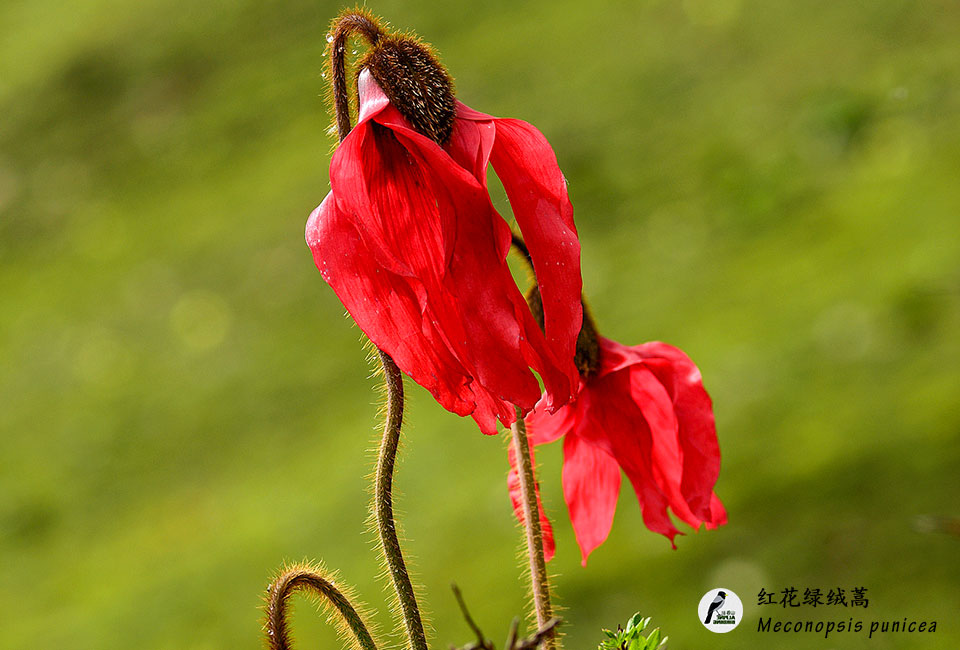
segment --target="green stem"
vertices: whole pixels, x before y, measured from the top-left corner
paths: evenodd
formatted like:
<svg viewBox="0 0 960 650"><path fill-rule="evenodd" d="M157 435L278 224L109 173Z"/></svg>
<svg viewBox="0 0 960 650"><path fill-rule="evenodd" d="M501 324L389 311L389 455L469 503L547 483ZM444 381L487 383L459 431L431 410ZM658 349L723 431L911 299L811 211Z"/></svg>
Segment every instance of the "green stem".
<svg viewBox="0 0 960 650"><path fill-rule="evenodd" d="M378 650L376 645L362 619L347 597L329 580L314 567L297 566L286 570L270 585L267 606L267 640L269 650L288 650L291 646L287 622L290 597L297 590L312 590L326 599L338 612L342 620L352 632L361 650Z"/></svg>
<svg viewBox="0 0 960 650"><path fill-rule="evenodd" d="M517 419L511 427L512 441L517 454L525 532L530 569L531 585L538 626L543 629L553 617L549 584L543 550L543 540L540 522L534 469L524 422L521 412L517 408ZM543 650L554 650L557 646L555 635L549 634L543 640Z"/></svg>
<svg viewBox="0 0 960 650"><path fill-rule="evenodd" d="M339 140L343 140L351 129L351 123L347 85L345 54L349 37L355 34L364 37L370 45L376 45L384 33L373 15L361 10L346 10L334 20L329 36L329 46L331 73L331 88L333 96L335 116Z"/></svg>
<svg viewBox="0 0 960 650"><path fill-rule="evenodd" d="M402 425L404 398L402 375L390 356L378 348L379 357L382 365L387 395L387 409L383 435L378 455L373 509L382 550L400 607L411 650L427 650L426 638L414 590L405 565L397 533L393 510L392 494L393 474ZM332 86L338 138L342 142L351 129L349 105L346 83L346 67L344 54L348 37L352 34L361 34L370 44L376 44L384 33L370 14L355 10L347 10L333 22L331 45Z"/></svg>
<svg viewBox="0 0 960 650"><path fill-rule="evenodd" d="M411 650L427 650L426 638L414 590L405 565L397 534L392 501L392 486L395 461L401 432L404 401L402 376L396 364L388 354L378 349L379 356L382 363L387 394L387 409L383 435L378 455L375 484L374 512L382 549L400 606Z"/></svg>

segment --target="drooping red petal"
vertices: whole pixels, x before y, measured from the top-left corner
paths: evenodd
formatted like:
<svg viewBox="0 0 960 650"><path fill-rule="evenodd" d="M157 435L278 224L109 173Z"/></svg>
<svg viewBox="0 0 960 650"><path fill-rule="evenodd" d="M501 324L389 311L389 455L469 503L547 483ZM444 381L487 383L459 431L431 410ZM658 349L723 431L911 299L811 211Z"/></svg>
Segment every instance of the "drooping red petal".
<svg viewBox="0 0 960 650"><path fill-rule="evenodd" d="M495 117L478 111L457 100L456 103L456 119L474 121L490 121L496 119Z"/></svg>
<svg viewBox="0 0 960 650"><path fill-rule="evenodd" d="M708 476L706 512L692 510L683 482L695 482L686 475L698 468L689 464L685 428L708 415L712 427L712 411L695 366L681 351L661 343L629 347L601 337L601 368L580 387L575 400L551 415L545 407L545 397L526 418L530 440L537 445L564 437L564 492L584 562L590 552L605 540L611 525L620 480L618 466L626 472L640 503L646 527L667 536L673 546L678 531L669 517L669 511L693 527L717 528L728 520L724 507L712 490L715 479ZM716 445L716 433L712 428L705 432ZM688 407L686 411L678 409L679 402Z"/></svg>
<svg viewBox="0 0 960 650"><path fill-rule="evenodd" d="M694 514L705 521L711 521L713 490L719 475L720 463L720 452L711 400L703 386L700 371L690 358L678 348L659 342L651 342L633 348L644 358L644 365L654 373L671 397L679 428L679 439L683 455L683 477L681 483L681 491Z"/></svg>
<svg viewBox="0 0 960 650"><path fill-rule="evenodd" d="M597 378L613 373L638 363L642 363L645 357L638 352L639 346L627 346L613 340L601 336L597 338L600 348L600 367L596 375Z"/></svg>
<svg viewBox="0 0 960 650"><path fill-rule="evenodd" d="M655 479L652 465L653 451L652 435L641 410L634 401L631 392L629 373L618 372L594 379L588 384L589 406L577 433L614 457L626 473L640 502L644 522L649 529L667 536L675 548L674 537L680 533L673 524L667 512L668 500Z"/></svg>
<svg viewBox="0 0 960 650"><path fill-rule="evenodd" d="M508 458L510 466L507 483L514 513L521 525L524 525L525 519L516 451L512 440L508 450ZM549 562L555 556L555 542L553 530L543 508L539 488L539 483L535 481L535 489L536 493L545 561ZM533 444L530 445L531 461L536 468Z"/></svg>
<svg viewBox="0 0 960 650"><path fill-rule="evenodd" d="M439 285L447 262L446 242L452 239L455 227L450 213L441 213L429 187L428 172L414 161L404 145L388 130L375 123L365 122L354 128L336 151L331 162L331 184L339 211L351 216L363 229L363 238L375 256L376 263L396 274L418 279L434 288Z"/></svg>
<svg viewBox="0 0 960 650"><path fill-rule="evenodd" d="M486 187L486 178L488 165L496 134L496 129L493 123L493 118L485 115L483 120L460 119L459 113L464 109L472 110L458 102L458 119L455 119L450 139L444 148L458 164L473 175L482 186Z"/></svg>
<svg viewBox="0 0 960 650"><path fill-rule="evenodd" d="M586 566L588 555L607 538L612 525L619 493L621 480L620 469L616 460L605 451L575 434L570 434L564 438L564 458L562 476L563 490L577 542L582 554L582 565Z"/></svg>
<svg viewBox="0 0 960 650"><path fill-rule="evenodd" d="M455 231L444 285L461 313L461 321L467 336L461 344L473 351L471 362L481 383L493 394L528 411L538 401L539 389L534 392L535 381L526 366L530 366L541 375L547 393L559 405L569 400L571 387L565 364L557 360L531 314L525 300L513 280L505 260L510 244L510 229L493 208L486 191L469 172L459 165L438 145L410 128L394 108L390 107L377 115L377 122L389 127L421 166L430 170L430 186L441 213L452 212Z"/></svg>
<svg viewBox="0 0 960 650"><path fill-rule="evenodd" d="M332 194L328 195L311 215L306 226L305 237L323 277L374 343L387 351L412 378L427 389L445 408L461 415L467 415L475 410L475 399L470 387L470 379L459 362L452 356L430 319L424 317L416 287L406 279L369 263L372 256L353 224L337 207ZM488 414L478 414L479 418L486 415L488 428L496 429ZM369 296L377 296L375 302Z"/></svg>
<svg viewBox="0 0 960 650"><path fill-rule="evenodd" d="M717 495L713 494L711 498L711 517L710 521L706 522L706 528L710 529L714 529L727 523L727 513L722 503Z"/></svg>
<svg viewBox="0 0 960 650"><path fill-rule="evenodd" d="M565 181L553 151L546 139L534 126L520 120L495 118L478 112L459 102L452 138L446 148L459 164L472 172L485 188L488 159L503 185L531 256L544 307L545 329L548 345L555 358L563 365L572 385L576 385L578 377L573 362L576 341L582 322L580 247ZM548 392L547 408L554 409L565 402L565 398Z"/></svg>
<svg viewBox="0 0 960 650"><path fill-rule="evenodd" d="M498 119L494 121L496 131L490 161L503 185L532 260L543 303L546 338L557 359L564 361L572 385L576 385L578 374L573 363L576 341L582 325L580 246L573 218L573 209L567 193L566 181L558 166L555 154L544 136L532 125L516 119ZM548 407L555 408L562 403L549 402Z"/></svg>
<svg viewBox="0 0 960 650"><path fill-rule="evenodd" d="M532 411L528 414L525 420L528 435L531 445L539 445L552 442L567 434L573 430L577 423L578 410L576 404L569 404L552 413L548 409L546 405L547 399L544 395Z"/></svg>
<svg viewBox="0 0 960 650"><path fill-rule="evenodd" d="M437 345L444 347L460 362L464 376L475 377L475 371L467 344L468 334L459 302L444 286L457 235L457 215L439 202L434 190L436 182L430 169L420 163L392 131L376 123L367 121L353 129L335 153L331 165L331 183L338 210L350 220L367 248L374 253L364 261L370 267L380 267L383 272L402 277L415 293L423 315L429 315L430 323L437 333ZM360 327L373 338L369 329L376 328L381 315L375 313L362 316L350 310ZM515 355L511 369L499 368L510 376L527 371L519 355ZM381 336L388 354L397 343L393 339ZM376 114L397 112L391 105ZM415 336L418 330L397 333L402 336ZM377 303L378 294L370 294L367 299ZM397 360L401 369L413 376L409 369ZM473 388L482 389L482 382Z"/></svg>
<svg viewBox="0 0 960 650"><path fill-rule="evenodd" d="M678 424L673 410L674 406L669 395L656 376L644 365L638 364L618 372L629 374L631 395L641 412L651 434L652 442L652 468L654 477L667 499L674 514L696 530L702 523L701 519L692 513L681 491L681 485L683 473L683 458L678 432Z"/></svg>
<svg viewBox="0 0 960 650"><path fill-rule="evenodd" d="M325 276L362 330L382 349L392 356L403 371L430 391L444 407L460 415L472 415L484 433L491 435L496 432L496 418L508 424L515 417L511 406L503 402L503 390L490 396L488 386L474 380L476 375L459 306L455 297L444 287L447 264L457 227L450 212L441 210L431 190L435 180L422 166L411 164L411 156L391 131L369 121L359 124L343 142L331 165L332 198L326 200L335 204L335 215L346 223L313 246L317 267L339 268L343 273ZM539 389L519 353L497 367L510 380L519 376L529 403L533 401ZM397 314L392 313L393 293L403 294L408 301ZM348 251L337 249L348 232L356 241ZM449 390L444 385L455 383L459 389ZM345 287L352 284L354 291L348 296ZM402 319L405 325L399 328L394 321Z"/></svg>

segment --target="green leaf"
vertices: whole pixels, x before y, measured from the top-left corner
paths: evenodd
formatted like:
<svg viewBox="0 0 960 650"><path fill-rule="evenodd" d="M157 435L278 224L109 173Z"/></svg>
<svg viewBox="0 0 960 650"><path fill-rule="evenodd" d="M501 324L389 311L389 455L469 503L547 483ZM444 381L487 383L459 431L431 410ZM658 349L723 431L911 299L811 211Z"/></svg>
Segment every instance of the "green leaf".
<svg viewBox="0 0 960 650"><path fill-rule="evenodd" d="M647 628L651 621L651 617L642 617L638 611L628 621L625 629L618 626L616 633L606 628L601 631L608 637L599 644L598 650L657 650L666 643L668 637L663 637L659 627L655 629L645 638L642 633Z"/></svg>
<svg viewBox="0 0 960 650"><path fill-rule="evenodd" d="M647 650L655 650L659 647L660 643L661 633L659 628L656 628L653 632L647 639L646 646L645 646Z"/></svg>

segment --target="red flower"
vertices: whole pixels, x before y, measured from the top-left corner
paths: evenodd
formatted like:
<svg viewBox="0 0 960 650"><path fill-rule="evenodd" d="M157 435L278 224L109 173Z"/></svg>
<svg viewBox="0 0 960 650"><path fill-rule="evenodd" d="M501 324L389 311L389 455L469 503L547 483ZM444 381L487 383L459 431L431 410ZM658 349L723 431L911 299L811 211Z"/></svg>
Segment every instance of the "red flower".
<svg viewBox="0 0 960 650"><path fill-rule="evenodd" d="M703 523L710 529L726 523L726 512L713 490L719 473L720 458L711 401L702 384L699 369L681 350L658 341L631 347L600 337L600 366L582 385L575 401L552 414L538 407L526 418L530 445L546 444L564 436L563 490L584 566L589 554L605 540L611 528L620 487L621 469L626 473L640 502L644 522L649 529L673 539L679 533L667 513L668 506L676 516L696 529ZM508 481L516 515L522 520L515 457L510 449L511 472ZM541 509L545 555L553 556L553 532Z"/></svg>
<svg viewBox="0 0 960 650"><path fill-rule="evenodd" d="M414 129L389 100L367 69L359 75L360 120L334 153L330 171L332 190L307 221L306 238L320 271L364 333L445 408L460 415L472 415L484 433L496 433L496 418L507 426L515 420L514 404L527 413L540 399L540 387L531 367L543 378L547 408L555 409L568 402L578 379L573 362L575 343L581 324L579 245L564 180L549 144L538 130L525 122L482 115L458 102L451 137L443 147ZM510 228L493 207L485 185L488 160L500 178L531 253L545 304L545 333L538 327L505 262L511 239Z"/></svg>

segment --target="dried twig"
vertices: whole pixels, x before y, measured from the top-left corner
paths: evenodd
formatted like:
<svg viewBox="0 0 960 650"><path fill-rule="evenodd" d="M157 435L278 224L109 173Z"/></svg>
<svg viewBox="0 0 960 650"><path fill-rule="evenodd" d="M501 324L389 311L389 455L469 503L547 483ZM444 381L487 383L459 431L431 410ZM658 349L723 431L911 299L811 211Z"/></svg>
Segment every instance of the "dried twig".
<svg viewBox="0 0 960 650"><path fill-rule="evenodd" d="M533 650L537 648L546 640L553 637L555 629L561 622L560 618L554 617L549 620L533 634L523 639L517 639L519 618L515 617L512 621L505 646L505 650ZM470 614L462 595L456 584L450 585L468 626L476 636L477 640L459 648L451 644L450 650L495 650L494 644L486 638Z"/></svg>

